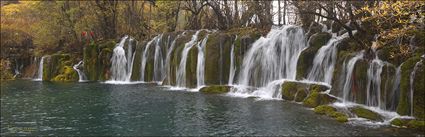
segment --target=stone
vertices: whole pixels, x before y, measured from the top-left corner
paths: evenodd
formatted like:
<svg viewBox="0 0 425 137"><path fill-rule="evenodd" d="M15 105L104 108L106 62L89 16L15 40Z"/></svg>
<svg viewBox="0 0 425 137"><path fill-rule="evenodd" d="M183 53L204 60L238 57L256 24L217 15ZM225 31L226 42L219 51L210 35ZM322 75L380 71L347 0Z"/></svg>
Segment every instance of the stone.
<svg viewBox="0 0 425 137"><path fill-rule="evenodd" d="M213 85L209 86L203 87L198 91L205 94L220 94L229 92L231 88L231 86L219 85Z"/></svg>
<svg viewBox="0 0 425 137"><path fill-rule="evenodd" d="M359 117L364 118L375 121L383 121L383 117L377 113L362 107L352 107L354 108L350 108L350 111Z"/></svg>

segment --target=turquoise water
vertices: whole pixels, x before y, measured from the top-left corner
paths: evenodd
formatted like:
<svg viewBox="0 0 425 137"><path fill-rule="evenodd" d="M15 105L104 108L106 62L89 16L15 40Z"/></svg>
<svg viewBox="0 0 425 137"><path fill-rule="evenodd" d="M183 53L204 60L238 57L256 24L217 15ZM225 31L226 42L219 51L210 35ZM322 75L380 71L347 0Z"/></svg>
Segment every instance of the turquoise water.
<svg viewBox="0 0 425 137"><path fill-rule="evenodd" d="M169 90L168 88L145 84L116 85L97 83L61 83L37 82L25 80L2 82L1 87L1 135L126 135L419 135L414 131L385 126L375 127L339 123L325 116L317 115L312 111L295 103L273 100L265 100L261 101L249 98L239 98L220 95L206 95L195 92Z"/></svg>

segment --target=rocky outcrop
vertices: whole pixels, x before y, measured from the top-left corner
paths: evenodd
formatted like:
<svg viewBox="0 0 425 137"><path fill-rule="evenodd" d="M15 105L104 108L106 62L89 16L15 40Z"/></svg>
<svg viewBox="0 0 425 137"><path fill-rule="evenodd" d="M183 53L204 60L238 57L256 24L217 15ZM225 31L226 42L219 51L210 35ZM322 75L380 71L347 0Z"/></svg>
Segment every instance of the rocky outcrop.
<svg viewBox="0 0 425 137"><path fill-rule="evenodd" d="M103 40L105 41L93 42L91 43L84 48L84 71L87 76L88 80L92 81L103 80L101 81L108 80L110 77L110 73L109 69L111 64L110 61L111 56L112 58L112 53L113 49L116 44L115 40Z"/></svg>
<svg viewBox="0 0 425 137"><path fill-rule="evenodd" d="M368 109L366 109L362 107L352 107L354 108L350 108L350 111L355 114L355 115L359 117L364 118L375 121L383 121L383 117L377 113L372 111Z"/></svg>
<svg viewBox="0 0 425 137"><path fill-rule="evenodd" d="M281 88L282 94L282 99L291 101L293 100L297 102L302 102L305 106L314 108L315 107L321 105L329 104L336 101L336 98L333 97L326 93L323 93L328 90L329 90L329 87L323 85L307 83L291 81L286 81L282 84Z"/></svg>
<svg viewBox="0 0 425 137"><path fill-rule="evenodd" d="M79 80L78 75L76 71L72 69L73 61L70 54L64 54L56 53L58 54L49 55L45 57L45 60L43 64L43 81L47 81L66 82L70 82L77 81Z"/></svg>

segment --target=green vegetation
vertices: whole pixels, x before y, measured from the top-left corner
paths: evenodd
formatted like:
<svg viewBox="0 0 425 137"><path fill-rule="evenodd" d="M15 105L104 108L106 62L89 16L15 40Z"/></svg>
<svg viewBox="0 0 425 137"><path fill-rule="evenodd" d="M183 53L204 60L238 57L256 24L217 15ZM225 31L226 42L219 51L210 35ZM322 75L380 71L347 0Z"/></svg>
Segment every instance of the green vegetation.
<svg viewBox="0 0 425 137"><path fill-rule="evenodd" d="M337 111L338 110L334 108L334 107L326 105L322 105L318 106L314 108L314 112L321 115L326 115L334 118L339 122L346 122L348 121L348 117L347 115Z"/></svg>

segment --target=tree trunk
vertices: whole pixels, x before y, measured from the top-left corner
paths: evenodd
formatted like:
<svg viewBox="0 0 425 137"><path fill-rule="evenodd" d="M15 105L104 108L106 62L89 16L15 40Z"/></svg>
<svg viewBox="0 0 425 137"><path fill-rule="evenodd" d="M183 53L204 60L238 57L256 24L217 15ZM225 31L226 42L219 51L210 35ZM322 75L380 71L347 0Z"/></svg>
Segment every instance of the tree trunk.
<svg viewBox="0 0 425 137"><path fill-rule="evenodd" d="M278 0L278 24L280 27L281 23L281 17L282 19L281 14L281 2L282 1Z"/></svg>

